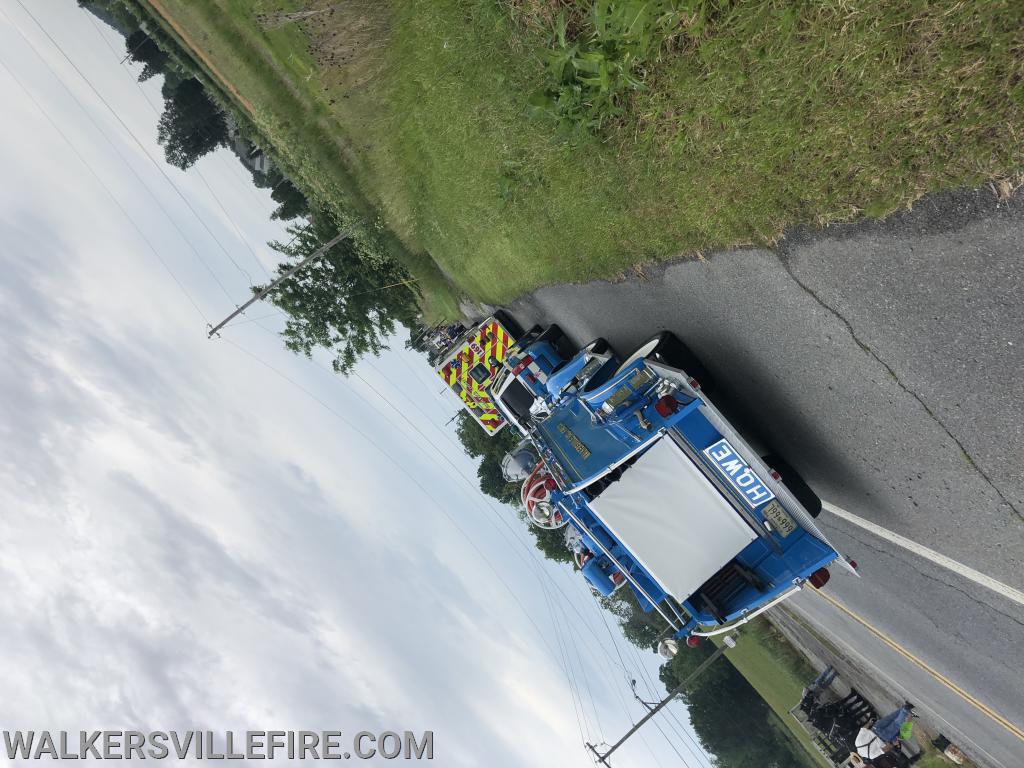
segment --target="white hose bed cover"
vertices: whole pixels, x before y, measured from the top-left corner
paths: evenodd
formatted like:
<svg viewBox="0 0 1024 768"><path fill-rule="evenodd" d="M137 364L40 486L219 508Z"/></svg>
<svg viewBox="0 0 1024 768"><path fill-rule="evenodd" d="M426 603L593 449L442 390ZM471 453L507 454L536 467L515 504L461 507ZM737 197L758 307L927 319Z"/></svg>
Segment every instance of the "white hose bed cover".
<svg viewBox="0 0 1024 768"><path fill-rule="evenodd" d="M589 506L668 593L678 600L684 600L756 538L755 534L690 460L669 440L661 439L647 451L618 481L612 484Z"/></svg>

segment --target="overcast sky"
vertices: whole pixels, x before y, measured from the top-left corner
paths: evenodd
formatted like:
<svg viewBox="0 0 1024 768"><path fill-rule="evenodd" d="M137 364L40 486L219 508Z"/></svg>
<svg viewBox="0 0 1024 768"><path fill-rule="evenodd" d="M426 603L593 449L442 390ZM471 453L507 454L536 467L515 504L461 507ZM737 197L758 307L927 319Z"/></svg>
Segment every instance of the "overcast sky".
<svg viewBox="0 0 1024 768"><path fill-rule="evenodd" d="M110 106L109 110L15 0L0 0L0 263L0 537L1 721L4 729L249 729L434 730L436 766L586 766L583 739L614 741L644 710L631 698L626 673L639 679L641 692L656 677L657 659L623 642L609 616L608 626L581 579L541 558L511 509L486 501L475 489L475 468L443 425L457 409L422 358L396 350L358 367L366 382L340 378L282 348L270 307L258 307L219 341L206 341L203 327L232 309L276 262L264 243L285 233L268 215L274 205L227 150L205 157L187 174L165 165L156 138L159 78L137 87L118 35L67 0L31 0L33 13ZM624 749L615 765L710 765L679 732L670 744L654 726ZM660 722L665 732L680 731L686 712L675 704L677 720ZM398 405L407 424L383 401Z"/></svg>

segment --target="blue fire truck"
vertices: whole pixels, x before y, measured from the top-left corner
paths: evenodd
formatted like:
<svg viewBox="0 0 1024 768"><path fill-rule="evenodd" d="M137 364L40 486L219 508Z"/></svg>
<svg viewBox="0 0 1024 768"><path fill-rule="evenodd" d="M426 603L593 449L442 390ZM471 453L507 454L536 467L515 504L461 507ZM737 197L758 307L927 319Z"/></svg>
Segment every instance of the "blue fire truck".
<svg viewBox="0 0 1024 768"><path fill-rule="evenodd" d="M728 632L806 586L822 588L830 577L828 566L835 563L855 573L856 564L839 554L814 522L822 503L788 463L772 455L760 456L724 417L700 383L708 373L688 348L671 333L659 334L621 361L602 339L589 343L569 359L560 354L560 331L528 333L512 350L492 386L493 398L507 420L519 429L524 439L502 464L507 478L522 481L522 501L532 523L543 528L565 528L579 568L592 587L605 596L620 588L631 588L645 611L658 611L679 638L694 638Z"/></svg>

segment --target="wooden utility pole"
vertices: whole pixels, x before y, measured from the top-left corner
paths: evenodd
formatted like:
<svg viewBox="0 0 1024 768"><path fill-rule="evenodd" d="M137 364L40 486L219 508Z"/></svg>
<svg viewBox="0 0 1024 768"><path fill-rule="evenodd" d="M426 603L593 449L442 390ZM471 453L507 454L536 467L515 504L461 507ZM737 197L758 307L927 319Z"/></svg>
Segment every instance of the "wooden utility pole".
<svg viewBox="0 0 1024 768"><path fill-rule="evenodd" d="M208 332L208 338L212 338L221 329L233 319L242 313L253 304L262 299L274 289L308 264L321 256L330 248L342 240L350 236L349 232L341 232L336 236L271 283L215 326L211 327Z"/></svg>
<svg viewBox="0 0 1024 768"><path fill-rule="evenodd" d="M599 763L609 767L608 758L639 729L677 696L683 692L689 684L708 668L713 662L727 650L727 645L719 649L694 670L691 674L655 706L649 708L649 712L624 735L604 753L600 753L593 744L586 743L587 748L595 755Z"/></svg>

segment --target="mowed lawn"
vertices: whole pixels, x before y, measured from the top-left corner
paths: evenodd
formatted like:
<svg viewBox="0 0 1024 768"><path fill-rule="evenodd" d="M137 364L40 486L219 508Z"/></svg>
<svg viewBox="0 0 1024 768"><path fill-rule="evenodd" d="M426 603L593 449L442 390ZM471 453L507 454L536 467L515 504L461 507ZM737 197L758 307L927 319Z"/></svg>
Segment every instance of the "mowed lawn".
<svg viewBox="0 0 1024 768"><path fill-rule="evenodd" d="M1016 0L868 0L828 3L763 0L651 2L695 10L644 69L643 87L624 100L622 113L595 133L565 141L551 122L526 116L529 100L547 83L546 53L553 45L552 21L560 9L580 11L582 0L161 0L258 111L258 120L308 183L339 206L366 201L359 215L394 233L421 272L434 262L461 292L480 300L502 303L542 283L618 277L637 264L741 244L773 242L787 226L887 214L932 190L991 182L1003 192L1013 187L1024 156L1024 4Z"/></svg>
<svg viewBox="0 0 1024 768"><path fill-rule="evenodd" d="M766 619L758 618L740 631L735 648L726 653L728 659L762 697L778 718L777 726L785 729L790 738L798 743L813 764L827 768L829 764L814 747L807 733L788 712L801 701L804 688L816 677L816 673L805 658L784 639Z"/></svg>

